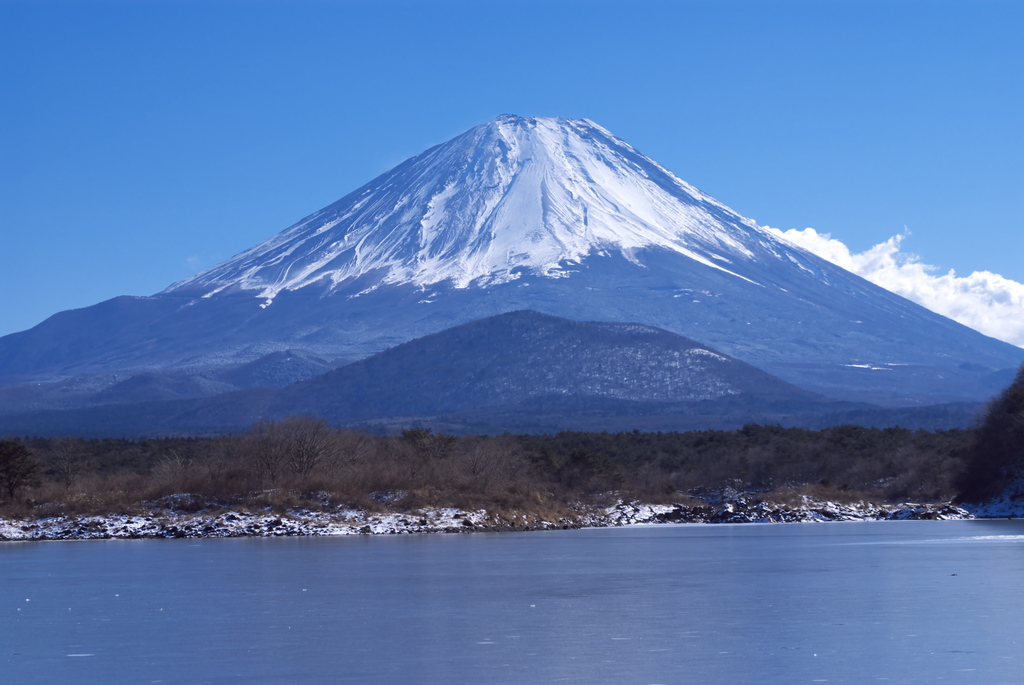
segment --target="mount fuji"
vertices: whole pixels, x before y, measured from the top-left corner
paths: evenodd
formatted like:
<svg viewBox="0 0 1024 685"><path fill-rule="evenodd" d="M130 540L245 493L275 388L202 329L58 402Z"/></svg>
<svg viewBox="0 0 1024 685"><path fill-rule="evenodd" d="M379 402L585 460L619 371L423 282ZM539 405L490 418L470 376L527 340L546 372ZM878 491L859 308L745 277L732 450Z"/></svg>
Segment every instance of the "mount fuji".
<svg viewBox="0 0 1024 685"><path fill-rule="evenodd" d="M783 240L687 183L592 121L504 115L413 157L331 205L239 255L149 297L123 297L55 315L31 329L0 340L0 405L49 409L84 404L128 379L172 378L177 396L202 396L246 386L302 380L422 336L502 313L527 309L578 321L628 322L661 328L697 341L809 391L840 399L901 406L987 399L1008 381L1024 357L1024 350L987 337L876 286Z"/></svg>

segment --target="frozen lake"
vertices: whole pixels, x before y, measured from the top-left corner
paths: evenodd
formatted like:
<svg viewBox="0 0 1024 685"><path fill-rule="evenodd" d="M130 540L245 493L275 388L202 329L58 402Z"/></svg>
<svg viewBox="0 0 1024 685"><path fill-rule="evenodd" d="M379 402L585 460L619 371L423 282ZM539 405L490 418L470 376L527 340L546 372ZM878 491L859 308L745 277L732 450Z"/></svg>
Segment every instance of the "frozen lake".
<svg viewBox="0 0 1024 685"><path fill-rule="evenodd" d="M9 683L638 683L953 683L1024 683L1024 521L918 521L814 524L686 525L524 533L376 537L0 543L0 671Z"/></svg>

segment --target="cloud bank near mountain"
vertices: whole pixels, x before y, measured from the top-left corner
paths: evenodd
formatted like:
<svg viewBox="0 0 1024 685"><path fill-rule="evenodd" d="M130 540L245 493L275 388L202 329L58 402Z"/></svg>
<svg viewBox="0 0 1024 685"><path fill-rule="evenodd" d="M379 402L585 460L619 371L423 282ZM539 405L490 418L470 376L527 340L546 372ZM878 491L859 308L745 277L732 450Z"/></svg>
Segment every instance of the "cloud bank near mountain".
<svg viewBox="0 0 1024 685"><path fill-rule="evenodd" d="M863 252L854 253L844 243L827 233L818 233L814 228L782 230L769 228L774 234L903 297L992 337L1024 348L1024 284L987 271L977 271L961 278L953 269L944 274L937 274L938 269L921 261L921 257L901 250L906 235L897 235Z"/></svg>

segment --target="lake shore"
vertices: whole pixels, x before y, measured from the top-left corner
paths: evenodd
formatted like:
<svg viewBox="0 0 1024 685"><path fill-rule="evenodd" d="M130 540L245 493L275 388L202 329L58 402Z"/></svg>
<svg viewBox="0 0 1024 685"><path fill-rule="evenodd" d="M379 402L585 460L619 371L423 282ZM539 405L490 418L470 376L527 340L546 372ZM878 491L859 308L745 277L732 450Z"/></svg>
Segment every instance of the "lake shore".
<svg viewBox="0 0 1024 685"><path fill-rule="evenodd" d="M883 504L864 502L846 504L804 497L799 504L783 504L740 496L713 504L653 504L620 501L611 506L578 505L572 515L550 521L524 513L493 514L483 509L471 511L448 507L423 508L405 512L373 512L355 509L324 511L298 509L284 513L213 508L189 512L173 507L174 499L145 513L86 516L59 516L40 518L0 518L0 541L116 539L262 537L372 535L522 531L651 524L696 523L761 523L895 520L959 520L976 518L970 511L947 503L917 503Z"/></svg>

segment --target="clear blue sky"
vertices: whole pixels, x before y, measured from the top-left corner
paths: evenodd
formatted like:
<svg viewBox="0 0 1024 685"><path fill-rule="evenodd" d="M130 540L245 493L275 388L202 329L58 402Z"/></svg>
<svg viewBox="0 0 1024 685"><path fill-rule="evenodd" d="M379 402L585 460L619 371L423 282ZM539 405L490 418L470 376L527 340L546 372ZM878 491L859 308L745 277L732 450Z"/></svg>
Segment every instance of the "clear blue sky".
<svg viewBox="0 0 1024 685"><path fill-rule="evenodd" d="M859 251L909 228L904 247L934 265L963 274L984 268L1024 282L1024 2L859 1L543 2L184 1L65 2L4 0L0 10L0 335L31 327L59 310L84 306L121 294L148 295L273 235L408 157L502 113L591 118L684 178L748 217L781 229L815 227Z"/></svg>

